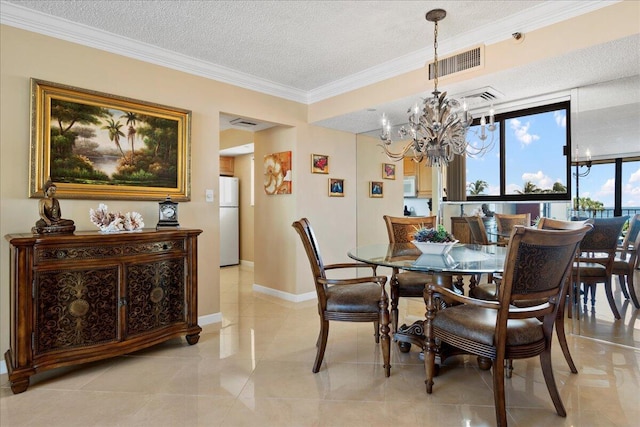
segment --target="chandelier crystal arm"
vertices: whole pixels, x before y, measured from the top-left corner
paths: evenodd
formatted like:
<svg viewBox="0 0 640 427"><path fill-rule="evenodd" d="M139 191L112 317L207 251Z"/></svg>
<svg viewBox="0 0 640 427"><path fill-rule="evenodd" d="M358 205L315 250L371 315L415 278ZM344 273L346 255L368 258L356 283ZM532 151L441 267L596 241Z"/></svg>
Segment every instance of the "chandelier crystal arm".
<svg viewBox="0 0 640 427"><path fill-rule="evenodd" d="M489 114L489 126L484 115L481 120L480 132L472 131L481 141L481 145L474 145L467 142L466 138L473 119L467 108L466 102L461 103L456 99L447 97L447 93L438 91L439 66L438 53L438 23L446 17L446 11L442 9L433 9L426 13L426 20L434 23L434 56L433 71L434 89L430 96L422 100L421 107L417 103L407 111L408 117L408 123L397 131L400 140L410 139L400 152L391 152L388 147L394 142L391 133L391 125L385 113L382 117L382 126L380 138L383 142L382 147L389 158L397 161L410 156L419 161L426 159L427 166L445 166L452 161L455 155L482 156L493 148L495 127L493 106ZM491 132L491 140L487 143L487 130Z"/></svg>

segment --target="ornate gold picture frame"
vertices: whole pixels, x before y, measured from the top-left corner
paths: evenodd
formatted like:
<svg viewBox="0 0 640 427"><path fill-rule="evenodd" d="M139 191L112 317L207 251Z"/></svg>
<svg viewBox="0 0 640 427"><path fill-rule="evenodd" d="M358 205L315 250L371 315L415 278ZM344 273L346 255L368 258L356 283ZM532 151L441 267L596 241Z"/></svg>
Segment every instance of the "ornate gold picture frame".
<svg viewBox="0 0 640 427"><path fill-rule="evenodd" d="M57 198L163 200L169 195L173 201L190 201L190 137L191 115L190 111L35 79L31 79L31 145L29 198L43 197L43 188L49 177L57 186Z"/></svg>

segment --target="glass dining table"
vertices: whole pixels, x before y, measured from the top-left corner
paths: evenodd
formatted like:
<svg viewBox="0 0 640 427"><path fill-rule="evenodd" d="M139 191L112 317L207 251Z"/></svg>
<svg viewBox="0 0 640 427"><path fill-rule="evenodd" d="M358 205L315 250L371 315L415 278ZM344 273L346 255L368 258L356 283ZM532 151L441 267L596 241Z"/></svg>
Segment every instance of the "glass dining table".
<svg viewBox="0 0 640 427"><path fill-rule="evenodd" d="M348 251L348 256L353 259L365 263L411 271L425 272L451 278L457 276L457 281L453 284L458 292L463 292L462 275L471 275L470 288L476 285L477 276L483 274L502 274L507 248L493 245L455 244L447 254L431 254L423 253L411 243L400 243L390 244L376 244L357 247ZM444 283L451 283L452 279L446 279Z"/></svg>
<svg viewBox="0 0 640 427"><path fill-rule="evenodd" d="M348 256L354 260L379 266L429 273L437 277L436 282L464 295L464 284L462 276L470 275L469 288L475 287L479 276L483 274L501 274L504 268L504 264L507 248L495 245L455 244L447 254L429 254L423 253L411 243L392 243L360 246L348 251ZM398 330L394 337L403 352L409 351L411 343L422 348L424 341L423 321L419 321L408 326L403 324ZM488 369L490 362L481 363L481 369ZM457 278L454 283L453 277Z"/></svg>

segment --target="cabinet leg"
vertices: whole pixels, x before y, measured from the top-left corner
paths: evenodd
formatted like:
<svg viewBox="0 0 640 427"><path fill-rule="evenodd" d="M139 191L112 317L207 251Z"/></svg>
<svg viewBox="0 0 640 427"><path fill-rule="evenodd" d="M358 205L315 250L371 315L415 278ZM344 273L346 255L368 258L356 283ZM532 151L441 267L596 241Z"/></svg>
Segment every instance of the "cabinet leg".
<svg viewBox="0 0 640 427"><path fill-rule="evenodd" d="M186 335L185 337L188 344L193 345L197 343L198 343L200 337L199 334L194 334L192 335Z"/></svg>
<svg viewBox="0 0 640 427"><path fill-rule="evenodd" d="M11 389L14 394L17 394L25 392L29 386L30 382L30 380L28 376L27 378L23 378L18 380L12 381L10 381Z"/></svg>

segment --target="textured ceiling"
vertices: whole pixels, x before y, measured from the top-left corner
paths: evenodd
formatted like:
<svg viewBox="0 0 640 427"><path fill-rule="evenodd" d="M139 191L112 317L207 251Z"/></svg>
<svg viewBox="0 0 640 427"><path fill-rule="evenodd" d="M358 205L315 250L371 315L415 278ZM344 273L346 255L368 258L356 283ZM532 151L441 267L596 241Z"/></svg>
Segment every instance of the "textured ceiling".
<svg viewBox="0 0 640 427"><path fill-rule="evenodd" d="M526 32L611 4L606 1L212 1L179 1L57 0L38 1L4 0L0 3L2 23L15 26L153 62L293 100L310 103L424 66L433 56L433 25L424 20L425 12L433 8L447 9L447 18L440 24L438 52L442 55L481 43L488 44L510 38L513 32ZM638 74L640 69L640 38L636 36L572 53L566 56L463 82L444 89L454 94L487 86L495 88L504 95L502 103ZM326 120L316 124L357 133L378 128L380 110L390 113L395 124L402 121L407 107L413 100L403 99L395 102L370 107L378 111L364 110ZM223 117L223 124L233 117Z"/></svg>
<svg viewBox="0 0 640 427"><path fill-rule="evenodd" d="M544 2L540 1L445 1L439 3L420 1L150 1L82 1L64 0L30 1L10 0L9 2L191 57L305 91L309 91L432 45L433 41L433 26L425 20L425 12L434 6L445 8L449 13L440 30L441 42L484 27L495 28L497 16L506 17L518 14ZM508 29L504 37L521 29Z"/></svg>

